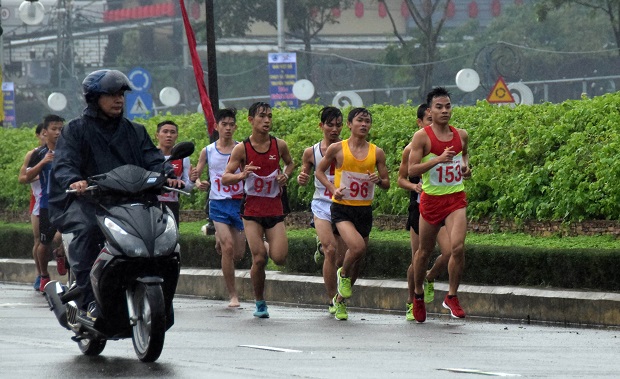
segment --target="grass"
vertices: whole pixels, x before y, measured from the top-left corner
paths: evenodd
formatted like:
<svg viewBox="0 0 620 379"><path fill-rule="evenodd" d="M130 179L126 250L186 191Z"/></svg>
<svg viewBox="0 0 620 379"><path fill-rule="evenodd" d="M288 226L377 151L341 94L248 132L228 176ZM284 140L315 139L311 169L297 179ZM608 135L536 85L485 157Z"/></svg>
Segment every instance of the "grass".
<svg viewBox="0 0 620 379"><path fill-rule="evenodd" d="M533 236L523 233L510 233L482 234L469 232L466 239L466 244L479 245L502 246L521 246L547 248L584 248L607 249L620 249L620 240L610 235L586 236L564 237L558 235L548 236ZM373 229L371 233L370 238L393 241L409 241L409 234L406 230L388 231L381 231L377 229ZM179 225L181 233L201 234L201 228L204 222L184 222ZM314 229L289 229L286 234L291 237L298 236L314 236Z"/></svg>
<svg viewBox="0 0 620 379"><path fill-rule="evenodd" d="M581 249L585 248L604 249L620 249L620 240L611 235L585 236L564 237L559 235L545 236L533 236L523 233L507 233L485 234L475 233L469 232L466 239L466 244L477 245L504 246L517 246L547 248L570 248ZM373 229L370 236L371 239L377 239L389 241L409 241L409 234L406 230L386 231L381 231L377 229ZM180 225L180 232L184 234L201 235L201 228L204 224L203 220L198 222L182 222ZM300 236L314 236L314 229L289 229L287 233L289 237ZM5 222L1 225L5 227L30 229L30 223L7 223Z"/></svg>

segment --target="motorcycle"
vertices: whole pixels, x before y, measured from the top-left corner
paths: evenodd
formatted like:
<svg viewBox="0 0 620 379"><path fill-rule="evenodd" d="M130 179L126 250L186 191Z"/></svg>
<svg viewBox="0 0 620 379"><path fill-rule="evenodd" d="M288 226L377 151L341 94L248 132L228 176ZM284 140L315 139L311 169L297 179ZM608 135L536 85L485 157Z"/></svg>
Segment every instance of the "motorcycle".
<svg viewBox="0 0 620 379"><path fill-rule="evenodd" d="M97 356L104 350L107 341L132 338L134 349L139 359L144 362L152 362L158 359L162 351L166 332L174 323L173 300L180 272L180 248L178 242L178 229L172 212L166 207L157 202L156 195L169 191L174 191L189 195L187 192L166 186L166 177L164 173L149 171L135 165L123 165L107 173L88 178L88 191L97 205L97 222L106 239L91 270L90 279L100 315L94 320L78 307L75 300L81 295L69 268L69 280L67 285L52 280L45 287L46 298L60 325L74 333L73 339L78 345L82 353L89 356ZM169 160L183 159L194 152L194 143L182 142L174 146ZM69 257L72 252L68 249L72 234L63 234L63 244Z"/></svg>

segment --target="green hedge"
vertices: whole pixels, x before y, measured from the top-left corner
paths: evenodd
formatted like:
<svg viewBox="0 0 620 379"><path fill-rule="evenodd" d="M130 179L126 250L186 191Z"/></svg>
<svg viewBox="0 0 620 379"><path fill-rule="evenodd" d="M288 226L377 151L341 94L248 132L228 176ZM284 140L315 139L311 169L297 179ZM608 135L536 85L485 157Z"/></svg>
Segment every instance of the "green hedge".
<svg viewBox="0 0 620 379"><path fill-rule="evenodd" d="M620 278L617 274L617 267L620 267L620 249L612 250L577 249L558 249L523 247L506 247L475 245L466 245L466 265L462 279L466 284L521 286L546 286L573 289L589 289L603 291L620 291ZM381 238L380 232L370 241L368 251L362 266L361 276L367 278L388 278L405 280L411 257L409 241L397 241ZM220 268L220 257L214 250L214 237L191 234L181 234L182 267ZM321 275L321 267L315 264L313 258L315 242L314 237L293 235L289 237L289 255L285 266L281 268L284 272ZM0 230L0 245L3 251L0 255L4 258L31 258L32 238L31 230L27 227L3 226ZM235 266L240 269L249 269L251 265L251 257L248 248L241 262ZM440 280L447 280L446 274Z"/></svg>
<svg viewBox="0 0 620 379"><path fill-rule="evenodd" d="M472 218L490 218L515 220L553 220L574 221L603 219L620 220L620 165L616 163L620 146L620 92L590 99L573 100L558 104L545 104L511 107L490 105L483 101L474 106L454 108L453 125L467 129L470 136L470 151L473 178L465 183L469 202L468 215ZM373 114L373 127L370 133L370 140L385 150L392 186L388 191L376 191L377 198L373 205L377 214L406 214L408 195L396 186L397 172L402 150L414 133L416 105L408 104L399 106L373 105L369 107ZM17 173L26 151L36 145L32 129L0 129L0 172L6 179L0 189L0 206L13 210L24 209L28 203L28 188L17 184ZM318 121L319 105L305 105L297 110L285 108L274 109L273 134L286 140L296 163L300 163L303 150L321 139ZM181 127L179 140L190 140L196 142L197 150L192 159L195 164L201 148L208 143L203 116L199 114L167 116L162 114L143 121L153 135L156 124L166 118L174 119ZM312 186L300 188L293 178L288 186L292 210L307 210L312 196ZM183 209L204 209L205 193L196 193L182 200ZM240 110L238 114L239 128L235 137L240 140L248 136L250 131L246 110ZM344 127L343 137L348 137L348 129Z"/></svg>

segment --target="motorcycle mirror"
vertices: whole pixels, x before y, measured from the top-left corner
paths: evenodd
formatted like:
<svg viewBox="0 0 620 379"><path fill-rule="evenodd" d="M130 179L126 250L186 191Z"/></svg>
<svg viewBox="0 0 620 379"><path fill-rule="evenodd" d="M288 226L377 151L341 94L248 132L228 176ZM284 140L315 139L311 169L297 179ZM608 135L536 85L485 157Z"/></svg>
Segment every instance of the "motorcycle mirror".
<svg viewBox="0 0 620 379"><path fill-rule="evenodd" d="M180 142L173 146L170 157L168 159L169 161L172 160L182 159L189 156L193 154L195 150L195 146L193 142L185 141L184 142Z"/></svg>

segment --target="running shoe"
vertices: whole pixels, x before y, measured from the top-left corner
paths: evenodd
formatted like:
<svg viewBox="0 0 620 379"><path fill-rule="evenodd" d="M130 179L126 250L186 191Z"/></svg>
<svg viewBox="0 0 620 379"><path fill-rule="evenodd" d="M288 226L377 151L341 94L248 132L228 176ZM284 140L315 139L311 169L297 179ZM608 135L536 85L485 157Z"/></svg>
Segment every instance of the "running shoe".
<svg viewBox="0 0 620 379"><path fill-rule="evenodd" d="M427 303L432 303L434 300L434 280L430 281L425 278L424 281L424 302Z"/></svg>
<svg viewBox="0 0 620 379"><path fill-rule="evenodd" d="M352 293L351 283L351 279L348 277L343 277L341 276L341 272L342 268L337 269L337 289L339 294L345 299L351 297Z"/></svg>
<svg viewBox="0 0 620 379"><path fill-rule="evenodd" d="M40 283L39 290L40 292L44 292L44 289L47 283L49 283L51 280L49 276L41 276L40 279Z"/></svg>
<svg viewBox="0 0 620 379"><path fill-rule="evenodd" d="M413 303L407 302L406 305L406 320L409 321L414 321L415 319L413 312Z"/></svg>
<svg viewBox="0 0 620 379"><path fill-rule="evenodd" d="M452 317L455 318L465 318L465 313L461 306L460 307L459 301L456 295L451 298L447 295L446 296L443 302L443 307L449 310Z"/></svg>
<svg viewBox="0 0 620 379"><path fill-rule="evenodd" d="M57 271L59 275L63 276L67 274L67 270L66 265L65 256L56 256L57 267Z"/></svg>
<svg viewBox="0 0 620 379"><path fill-rule="evenodd" d="M332 315L336 313L336 307L335 303L332 303L328 305L328 310L331 315L332 313Z"/></svg>
<svg viewBox="0 0 620 379"><path fill-rule="evenodd" d="M269 318L268 308L265 301L261 300L262 301L256 301L256 311L253 313L254 317L261 318Z"/></svg>
<svg viewBox="0 0 620 379"><path fill-rule="evenodd" d="M39 291L40 285L41 277L42 276L38 275L37 276L35 279L33 286L35 290L35 291Z"/></svg>
<svg viewBox="0 0 620 379"><path fill-rule="evenodd" d="M318 236L316 236L316 246L317 246L316 250L314 254L314 260L317 265L322 265L324 261L324 255L322 249L322 245L319 240Z"/></svg>
<svg viewBox="0 0 620 379"><path fill-rule="evenodd" d="M346 305L344 301L340 302L336 302L337 296L337 294L333 299L333 303L336 308L335 313L335 319L343 321L348 319L348 314Z"/></svg>
<svg viewBox="0 0 620 379"><path fill-rule="evenodd" d="M413 314L415 319L418 323L422 323L425 322L426 318L426 313L425 304L423 299L418 299L418 297L414 298L413 309Z"/></svg>

